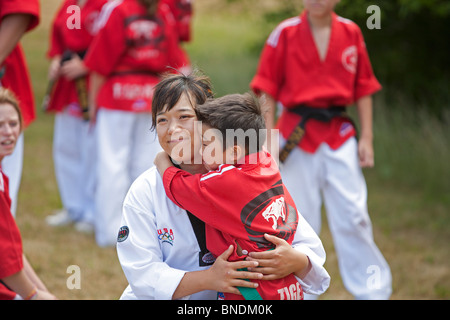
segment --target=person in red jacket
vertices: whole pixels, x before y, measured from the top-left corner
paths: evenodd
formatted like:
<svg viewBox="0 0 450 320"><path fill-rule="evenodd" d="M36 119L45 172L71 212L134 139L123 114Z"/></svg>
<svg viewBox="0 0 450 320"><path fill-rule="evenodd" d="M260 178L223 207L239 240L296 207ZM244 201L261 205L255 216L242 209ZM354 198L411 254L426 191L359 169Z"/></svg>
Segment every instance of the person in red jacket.
<svg viewBox="0 0 450 320"><path fill-rule="evenodd" d="M122 202L131 183L150 166L155 154L161 149L154 133L149 131L151 124L151 106L154 86L158 83L161 74L174 68L181 69L189 65L187 58L180 48L176 22L168 6L163 2L155 0L124 0L110 2L103 8L99 21L101 28L90 46L85 58L85 64L92 73L91 77L89 99L90 121L96 123L96 133L98 150L97 157L97 177L95 223L96 242L101 246L111 246L116 244L116 236L120 223Z"/></svg>
<svg viewBox="0 0 450 320"><path fill-rule="evenodd" d="M28 69L22 48L19 42L22 36L27 32L34 29L39 23L40 18L39 13L39 0L0 0L0 87L4 87L9 89L17 96L21 103L20 107L23 114L24 124L24 129L36 118L34 99ZM12 205L12 212L14 216L17 208L17 196L19 189L22 172L24 141L22 133L14 153L3 160L2 163L3 168L10 178Z"/></svg>
<svg viewBox="0 0 450 320"><path fill-rule="evenodd" d="M53 141L53 153L55 172L63 208L47 218L47 223L54 226L63 225L74 222L76 230L88 232L93 230L94 216L95 174L95 145L95 135L87 120L88 110L87 101L89 78L89 73L83 62L84 56L95 34L95 25L102 6L108 1L104 0L66 0L62 4L54 19L51 31L50 46L47 56L52 59L49 69L50 92L46 107L46 112L55 112L54 136ZM79 8L79 25L73 25L68 24L73 14L72 7Z"/></svg>
<svg viewBox="0 0 450 320"><path fill-rule="evenodd" d="M391 293L391 275L389 266L374 242L367 206L367 189L361 168L374 166L372 119L372 95L382 88L374 75L361 31L355 23L334 13L334 9L339 0L303 0L305 11L300 15L286 20L279 24L268 38L262 53L257 71L250 85L254 91L264 97L268 111L266 119L268 130L273 128L277 103L284 106L275 128L280 129L282 149L280 155L282 177L300 210L316 232L320 234L322 197L326 208L330 229L332 233L344 285L356 299L388 299ZM346 107L356 103L361 128L357 142L354 124L345 113ZM367 285L372 268L379 270L379 282L372 286Z"/></svg>
<svg viewBox="0 0 450 320"><path fill-rule="evenodd" d="M0 300L23 299L27 300L34 299L54 299L55 297L49 293L45 286L34 271L23 253L22 246L22 242L19 230L11 213L11 200L9 196L9 182L0 165L0 273ZM23 121L21 112L16 98L10 90L0 88L0 162L5 156L9 156L13 152L23 126Z"/></svg>
<svg viewBox="0 0 450 320"><path fill-rule="evenodd" d="M197 119L202 122L202 156L205 167L210 171L204 174L193 175L174 166L166 152L159 153L155 159L155 164L162 177L167 196L177 205L193 214L206 223L206 235L207 247L213 255L218 256L231 245L236 248L228 261L239 261L245 259L248 252L259 252L273 249L274 245L265 238L266 233L283 239L291 245L298 222L298 214L295 204L283 183L277 166L271 155L262 148L265 141L265 125L259 104L251 94L233 94L209 101L196 107ZM242 296L228 293L222 294L225 300L248 299L283 300L303 300L303 289L293 273L279 280L255 280L256 290L242 289ZM157 119L158 126L164 126L164 115L159 115Z"/></svg>

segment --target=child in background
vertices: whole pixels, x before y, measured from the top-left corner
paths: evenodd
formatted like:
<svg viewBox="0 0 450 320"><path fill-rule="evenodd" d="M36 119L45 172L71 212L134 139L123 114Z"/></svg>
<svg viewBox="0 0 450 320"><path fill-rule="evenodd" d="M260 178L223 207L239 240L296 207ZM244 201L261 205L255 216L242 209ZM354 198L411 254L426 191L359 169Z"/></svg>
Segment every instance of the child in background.
<svg viewBox="0 0 450 320"><path fill-rule="evenodd" d="M21 103L20 106L23 117L23 126L25 130L33 121L36 117L34 98L28 69L24 53L19 41L24 34L32 30L38 26L40 19L40 6L38 0L0 0L0 86L8 89L12 91ZM22 131L15 150L12 154L4 158L1 164L5 173L9 176L10 180L11 211L15 217L17 206L17 199L21 180L24 148L24 135Z"/></svg>
<svg viewBox="0 0 450 320"><path fill-rule="evenodd" d="M94 127L90 127L87 117L88 113L87 98L88 93L89 73L83 62L83 58L96 32L95 25L102 7L108 1L104 0L65 0L61 6L54 19L52 27L48 55L52 60L49 69L49 78L50 84L49 101L45 108L47 112L55 112L53 147L53 155L56 177L63 208L45 219L48 224L54 226L61 226L74 222L77 231L92 232L94 220L95 172L95 156L96 152ZM73 13L68 8L74 5L80 7L80 28L68 28L67 23Z"/></svg>
<svg viewBox="0 0 450 320"><path fill-rule="evenodd" d="M49 293L42 282L35 273L23 254L21 236L11 212L11 200L9 196L9 191L8 178L3 172L0 166L0 276L0 300L23 299L27 300L36 299L56 299L53 295ZM14 95L8 89L0 88L0 161L6 156L10 155L14 149L22 129L22 115L17 101Z"/></svg>
<svg viewBox="0 0 450 320"><path fill-rule="evenodd" d="M367 206L367 188L361 168L374 166L372 119L372 97L381 87L373 73L361 30L356 24L335 14L334 9L339 0L303 0L305 11L300 15L286 20L279 24L269 37L263 50L257 72L250 85L255 92L263 96L268 110L266 119L267 129L273 129L277 102L284 106L276 127L281 131L283 149L280 153L281 175L299 208L318 235L321 228L321 210L323 198L344 284L351 294L357 299L388 299L392 291L390 268L374 241ZM345 114L345 107L356 103L360 125L359 141L355 139L356 131L351 120ZM368 272L373 265L379 267L379 286L367 286Z"/></svg>

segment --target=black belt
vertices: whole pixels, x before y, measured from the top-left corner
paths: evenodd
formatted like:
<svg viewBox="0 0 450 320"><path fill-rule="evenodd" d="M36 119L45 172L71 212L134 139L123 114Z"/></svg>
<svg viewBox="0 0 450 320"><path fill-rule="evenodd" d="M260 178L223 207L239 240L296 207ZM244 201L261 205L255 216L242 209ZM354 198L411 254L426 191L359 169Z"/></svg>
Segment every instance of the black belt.
<svg viewBox="0 0 450 320"><path fill-rule="evenodd" d="M287 140L286 143L280 152L279 157L280 162L283 163L286 159L290 153L298 144L302 138L305 132L305 126L306 122L310 119L315 119L323 122L327 122L331 121L334 117L342 117L346 118L351 122L355 129L357 129L353 121L346 112L346 106L333 106L326 108L316 108L310 107L303 105L301 105L291 109L287 109L288 112L294 113L301 116L301 119Z"/></svg>
<svg viewBox="0 0 450 320"><path fill-rule="evenodd" d="M186 210L193 229L197 239L198 244L200 248L199 257L199 266L209 266L213 264L215 260L214 256L209 251L206 246L205 223L195 216L190 212Z"/></svg>

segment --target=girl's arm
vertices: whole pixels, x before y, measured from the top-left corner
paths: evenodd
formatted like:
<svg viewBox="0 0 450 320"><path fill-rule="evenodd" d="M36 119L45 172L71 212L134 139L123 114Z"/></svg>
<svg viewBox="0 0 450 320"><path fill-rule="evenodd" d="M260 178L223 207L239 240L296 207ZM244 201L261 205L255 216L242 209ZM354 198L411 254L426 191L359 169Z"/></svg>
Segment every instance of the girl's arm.
<svg viewBox="0 0 450 320"><path fill-rule="evenodd" d="M24 299L49 300L55 300L56 298L51 294L45 291L39 290L28 277L25 270L23 269L18 272L10 276L1 279L11 290L15 292L19 295Z"/></svg>
<svg viewBox="0 0 450 320"><path fill-rule="evenodd" d="M261 279L264 274L257 272L238 271L238 269L247 268L256 268L259 264L254 261L248 261L228 262L227 260L234 250L232 245L222 254L218 257L214 263L209 269L200 271L186 272L172 296L173 299L178 299L191 294L206 290L212 290L220 292L225 292L229 293L240 294L239 290L235 287L239 286L251 288L256 288L259 284L243 280L245 279Z"/></svg>

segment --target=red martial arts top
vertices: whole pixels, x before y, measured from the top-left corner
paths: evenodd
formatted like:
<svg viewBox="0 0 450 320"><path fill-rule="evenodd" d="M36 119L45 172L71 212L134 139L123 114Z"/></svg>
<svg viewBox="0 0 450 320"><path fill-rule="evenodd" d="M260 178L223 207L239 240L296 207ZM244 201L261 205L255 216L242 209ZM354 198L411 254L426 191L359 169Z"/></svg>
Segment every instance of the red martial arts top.
<svg viewBox="0 0 450 320"><path fill-rule="evenodd" d="M298 215L296 207L289 193L282 182L277 166L272 157L269 153L263 151L246 157L243 164L232 165L222 164L217 170L202 174L193 175L175 167L171 167L164 172L163 181L167 196L179 206L195 215L206 224L206 239L207 247L216 257L223 253L231 244L235 249L228 261L234 261L244 260L245 255L240 256L236 249L236 243L244 250L248 252L256 252L265 251L274 247L272 243L265 240L264 233L275 235L285 240L291 245L298 223ZM292 274L282 279L270 281L254 280L260 285L257 289L263 299L288 299L297 300L303 297L302 290L295 276ZM242 299L242 296L225 293L225 299Z"/></svg>
<svg viewBox="0 0 450 320"><path fill-rule="evenodd" d="M56 56L63 56L64 52L69 52L81 54L86 52L95 34L95 24L102 7L108 0L90 0L81 8L80 13L79 26L70 24L75 21L73 19L74 11L69 8L70 6L77 5L78 0L66 0L61 6L54 19L51 32L50 45L48 55L51 59ZM79 100L74 80L72 81L60 76L53 86L49 103L47 110L60 112L66 107L74 106L68 111L75 115L81 116L81 110L79 107Z"/></svg>
<svg viewBox="0 0 450 320"><path fill-rule="evenodd" d="M135 112L150 112L154 86L158 83L160 74L172 70L168 67L180 68L188 64L187 57L180 48L176 22L168 6L164 3L159 4L157 14L153 17L148 16L144 7L135 0L124 0L112 2L105 6L104 11L108 13L105 24L100 30L89 49L85 59L86 66L93 71L106 77L105 82L100 89L97 98L97 104L99 108L103 108Z"/></svg>
<svg viewBox="0 0 450 320"><path fill-rule="evenodd" d="M11 200L9 196L8 179L0 169L0 262L0 280L16 273L23 269L22 252L22 242L20 233L10 209L11 205ZM10 290L0 281L0 300L11 300L15 298L16 293Z"/></svg>
<svg viewBox="0 0 450 320"><path fill-rule="evenodd" d="M327 53L324 61L320 60L308 21L306 10L301 15L284 21L272 32L266 43L261 56L257 72L250 85L253 90L258 93L262 91L268 93L285 107L277 123L277 127L286 140L302 118L298 115L287 111L299 105L306 105L310 107L325 108L332 106L348 106L363 96L370 95L381 89L381 85L374 76L362 34L358 26L350 20L332 14L331 34ZM333 119L329 122L321 122L312 118L306 123L305 134L298 145L304 150L313 153L322 142L326 142L332 149L337 149L349 138L355 135L356 131L347 119L339 117Z"/></svg>
<svg viewBox="0 0 450 320"><path fill-rule="evenodd" d="M5 75L0 79L1 86L10 89L16 95L20 102L20 107L23 115L24 127L28 126L36 117L35 106L30 78L23 51L20 44L18 44L8 56L0 67L0 68L4 68ZM12 14L26 14L31 15L31 20L27 28L28 32L37 26L39 22L39 4L38 0L30 0L26 1L16 0L0 0L0 24L5 16Z"/></svg>
<svg viewBox="0 0 450 320"><path fill-rule="evenodd" d="M166 3L169 7L176 21L177 28L179 37L179 41L189 42L191 39L191 30L192 8L192 4L191 0L161 0L161 2Z"/></svg>

